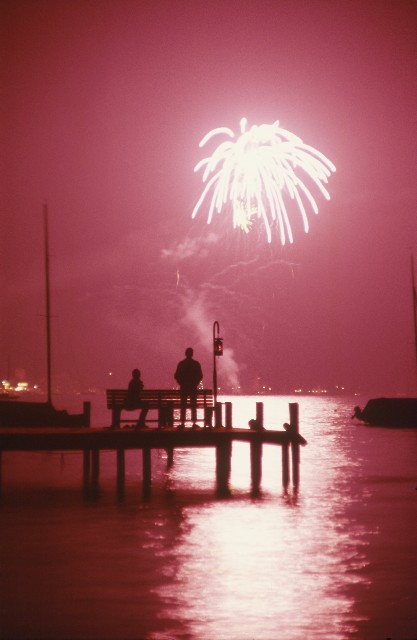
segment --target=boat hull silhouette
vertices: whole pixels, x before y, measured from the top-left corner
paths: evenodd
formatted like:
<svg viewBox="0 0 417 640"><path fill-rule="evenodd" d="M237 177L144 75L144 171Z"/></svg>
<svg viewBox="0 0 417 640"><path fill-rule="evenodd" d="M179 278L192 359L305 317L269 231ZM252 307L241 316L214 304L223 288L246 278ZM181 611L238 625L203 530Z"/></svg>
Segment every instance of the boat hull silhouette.
<svg viewBox="0 0 417 640"><path fill-rule="evenodd" d="M370 399L362 410L357 406L354 410L354 416L368 425L376 426L399 427L417 427L417 398L388 398L383 397Z"/></svg>
<svg viewBox="0 0 417 640"><path fill-rule="evenodd" d="M47 402L20 402L17 400L2 400L0 403L0 427L90 427L90 402L84 402L84 410L82 414L70 414L65 410L57 410L52 405Z"/></svg>

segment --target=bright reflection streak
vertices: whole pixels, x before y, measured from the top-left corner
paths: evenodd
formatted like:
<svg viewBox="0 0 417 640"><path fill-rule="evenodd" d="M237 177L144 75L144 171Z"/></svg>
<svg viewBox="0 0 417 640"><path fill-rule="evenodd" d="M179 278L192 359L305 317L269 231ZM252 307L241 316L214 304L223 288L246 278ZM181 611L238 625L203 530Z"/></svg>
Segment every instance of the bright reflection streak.
<svg viewBox="0 0 417 640"><path fill-rule="evenodd" d="M192 213L193 219L206 199L210 197L207 223L211 222L215 210L219 213L227 204L231 206L233 214L233 228L239 227L248 233L255 218L262 219L269 243L272 239L272 227L278 226L281 243L285 244L286 238L293 243L293 236L289 218L283 196L285 194L295 201L301 214L305 233L309 227L304 201L318 214L318 206L312 194L296 171L301 171L309 177L326 199L331 198L323 184L336 169L333 163L320 152L311 146L307 145L297 136L279 126L279 120L270 125L253 126L247 131L247 119L242 117L240 124L240 135L235 141L229 140L222 142L209 157L202 159L194 168L195 173L203 168L202 180L205 187ZM200 148L204 146L216 135L223 134L232 139L236 136L230 128L218 127L206 134L199 144Z"/></svg>
<svg viewBox="0 0 417 640"><path fill-rule="evenodd" d="M361 462L348 459L335 425L335 406L318 398L311 402L312 415L301 415L300 430L310 443L301 453L302 488L299 495L283 495L280 487L281 475L280 447L264 446L262 484L263 498L253 501L247 499L250 481L249 445L234 442L231 478L232 500L199 502L184 509L183 534L175 544L176 582L157 591L170 609L170 615L187 623L191 637L249 640L258 637L264 640L275 640L280 637L291 640L307 637L311 640L334 640L354 636L356 630L355 603L349 591L354 583L365 582L363 571L366 565L363 532L343 510L356 500L349 487L345 470ZM177 456L171 479L181 492L192 482L193 468L198 470L198 486L205 489L212 485L214 457L210 451L200 451ZM269 400L275 403L272 422L270 404L265 401L265 425L278 429L288 417L287 398ZM247 407L234 402L234 407L241 409L234 419L236 425L250 414ZM318 428L323 420L323 438L309 430L309 425Z"/></svg>

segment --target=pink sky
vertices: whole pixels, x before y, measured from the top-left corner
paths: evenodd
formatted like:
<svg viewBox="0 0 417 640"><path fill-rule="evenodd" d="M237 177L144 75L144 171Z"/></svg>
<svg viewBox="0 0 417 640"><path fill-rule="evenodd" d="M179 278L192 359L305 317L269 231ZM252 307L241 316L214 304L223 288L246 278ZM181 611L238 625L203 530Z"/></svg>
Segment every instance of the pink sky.
<svg viewBox="0 0 417 640"><path fill-rule="evenodd" d="M410 278L410 254L417 256L416 114L417 110L417 12L415 2L399 0L338 0L139 2L132 0L16 0L2 3L1 174L1 315L0 376L24 368L30 381L45 379L45 362L42 204L49 203L53 321L53 379L86 386L108 387L110 370L114 385L125 385L133 367L139 367L147 387L172 385L174 368L188 346L193 346L210 386L212 322L218 320L227 353L219 363L220 385L238 381L250 389L257 375L278 392L300 387L341 385L368 393L416 393ZM233 229L228 215L218 215L209 227L203 214L192 220L190 215L201 192L200 177L192 172L202 154L197 143L212 127L225 126L237 130L244 115L252 125L276 121L331 158L338 170L329 183L330 203L318 196L319 216L309 215L311 230L306 236L294 212L294 245L280 246L277 236L269 246L255 228L249 235Z"/></svg>

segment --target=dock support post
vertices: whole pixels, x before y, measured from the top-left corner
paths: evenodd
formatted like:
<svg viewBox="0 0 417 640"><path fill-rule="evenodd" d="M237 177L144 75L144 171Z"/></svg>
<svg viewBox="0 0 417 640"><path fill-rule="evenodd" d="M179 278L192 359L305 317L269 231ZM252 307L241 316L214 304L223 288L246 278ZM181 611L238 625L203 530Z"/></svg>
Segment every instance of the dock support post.
<svg viewBox="0 0 417 640"><path fill-rule="evenodd" d="M217 493L219 496L226 497L230 495L229 483L231 467L232 443L229 438L216 446L216 477Z"/></svg>
<svg viewBox="0 0 417 640"><path fill-rule="evenodd" d="M219 428L222 427L222 403L218 402L216 402L215 407L215 428Z"/></svg>
<svg viewBox="0 0 417 640"><path fill-rule="evenodd" d="M99 449L97 448L93 448L92 451L92 477L93 481L97 481L99 476Z"/></svg>
<svg viewBox="0 0 417 640"><path fill-rule="evenodd" d="M172 447L170 447L166 449L167 455L167 467L168 469L172 467L174 462L174 448Z"/></svg>
<svg viewBox="0 0 417 640"><path fill-rule="evenodd" d="M120 446L117 450L117 487L119 496L123 495L124 490L125 474L125 449Z"/></svg>
<svg viewBox="0 0 417 640"><path fill-rule="evenodd" d="M99 478L99 448L85 448L83 451L83 487L84 497L87 499L94 499L98 498L99 492L98 478Z"/></svg>
<svg viewBox="0 0 417 640"><path fill-rule="evenodd" d="M90 465L91 453L90 449L84 449L83 454L83 474L84 482L88 484L90 472Z"/></svg>
<svg viewBox="0 0 417 640"><path fill-rule="evenodd" d="M254 440L252 440L250 444L251 468L251 475L252 495L259 495L261 481L262 475L262 443Z"/></svg>
<svg viewBox="0 0 417 640"><path fill-rule="evenodd" d="M225 425L226 429L232 429L232 403L230 402L225 402Z"/></svg>
<svg viewBox="0 0 417 640"><path fill-rule="evenodd" d="M292 477L293 485L296 489L299 484L299 475L300 453L300 446L298 437L299 433L299 407L298 403L289 403L290 421L290 427L292 439L291 443L292 465Z"/></svg>
<svg viewBox="0 0 417 640"><path fill-rule="evenodd" d="M91 449L86 447L83 451L83 491L84 497L88 499L90 494L90 479L91 457Z"/></svg>
<svg viewBox="0 0 417 640"><path fill-rule="evenodd" d="M144 447L142 452L143 456L143 497L146 501L150 497L151 489L151 451L150 447Z"/></svg>
<svg viewBox="0 0 417 640"><path fill-rule="evenodd" d="M289 482L289 445L285 443L282 446L282 484L285 490L287 489Z"/></svg>

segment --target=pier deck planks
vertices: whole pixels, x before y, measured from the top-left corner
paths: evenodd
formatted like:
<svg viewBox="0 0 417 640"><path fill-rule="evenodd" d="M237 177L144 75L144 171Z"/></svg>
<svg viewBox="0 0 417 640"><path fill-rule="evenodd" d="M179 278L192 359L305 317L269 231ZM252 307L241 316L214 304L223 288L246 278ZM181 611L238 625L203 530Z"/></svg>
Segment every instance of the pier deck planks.
<svg viewBox="0 0 417 640"><path fill-rule="evenodd" d="M292 439L290 434L286 431L241 429L237 428L229 429L222 428L212 429L199 429L195 430L187 428L181 431L176 428L136 430L130 429L113 430L102 428L62 428L58 429L48 428L1 428L0 433L0 451L83 450L92 448L102 450L123 448L130 449L180 447L215 447L227 441L237 441L281 445L290 443Z"/></svg>

